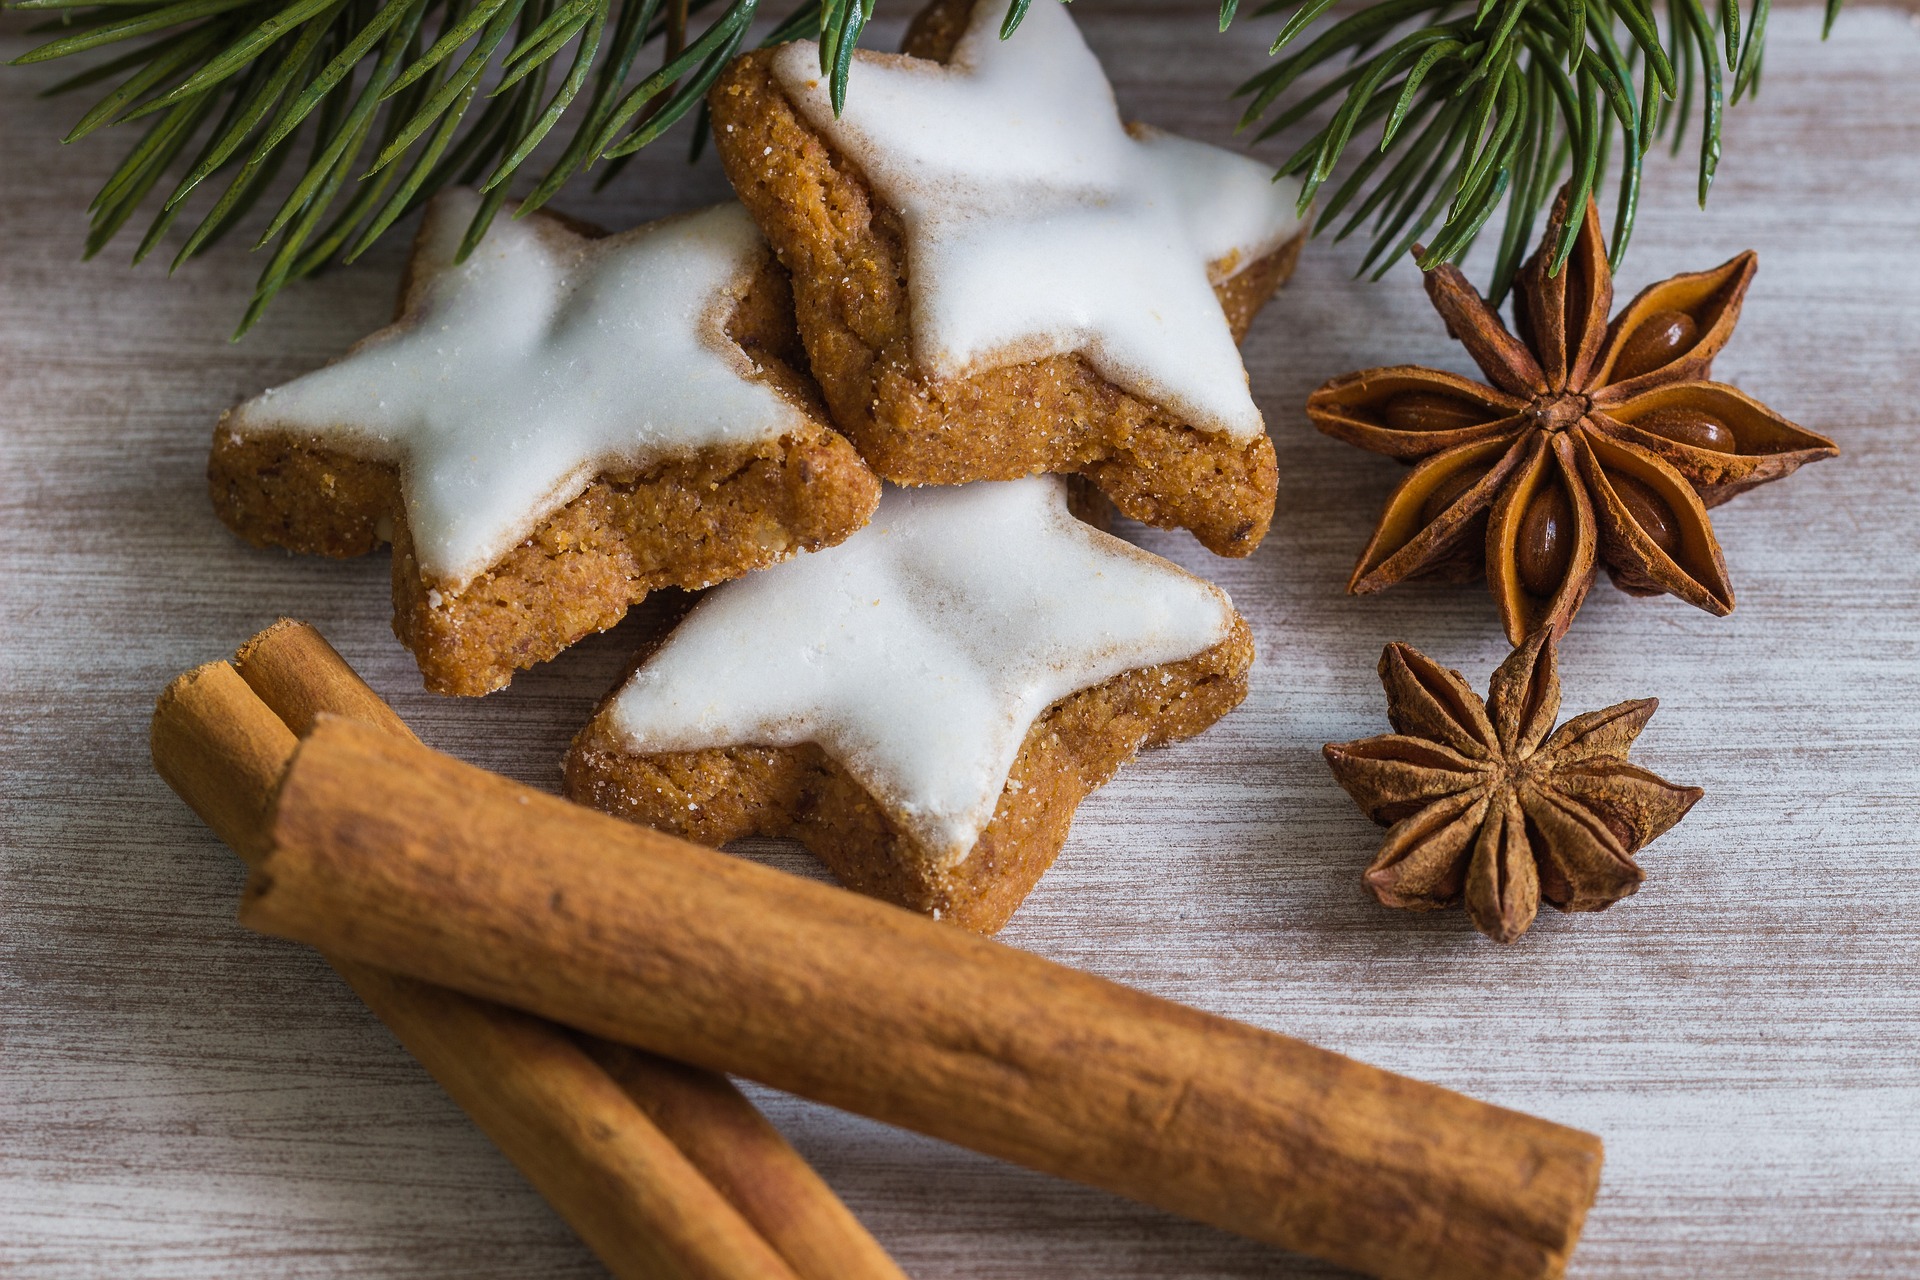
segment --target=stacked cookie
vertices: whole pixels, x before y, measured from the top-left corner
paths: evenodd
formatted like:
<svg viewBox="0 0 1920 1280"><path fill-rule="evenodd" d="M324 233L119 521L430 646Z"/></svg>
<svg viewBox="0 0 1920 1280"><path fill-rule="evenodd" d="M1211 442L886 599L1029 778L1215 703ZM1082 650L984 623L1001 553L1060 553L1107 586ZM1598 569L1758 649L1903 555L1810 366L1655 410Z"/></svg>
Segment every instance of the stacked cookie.
<svg viewBox="0 0 1920 1280"><path fill-rule="evenodd" d="M827 419L795 333L788 283L743 209L726 205L602 238L548 215L496 222L465 263L454 256L479 198L456 190L431 204L413 250L397 320L332 365L254 398L222 416L208 469L214 506L226 524L251 542L331 555L358 555L392 541L396 633L416 656L428 687L447 694L482 695L622 617L630 606L661 586L699 588L842 539L866 522L880 497L877 479Z"/></svg>
<svg viewBox="0 0 1920 1280"><path fill-rule="evenodd" d="M811 42L742 56L709 97L715 143L742 202L604 237L547 214L494 225L466 262L453 261L474 197L446 193L427 211L396 322L332 365L237 407L217 427L209 478L222 519L250 541L343 556L394 543L395 628L435 690L477 695L613 622L653 588L718 584L606 702L569 754L568 791L582 801L713 844L755 832L799 837L850 886L984 931L999 928L1062 846L1075 804L1140 747L1197 733L1242 699L1253 649L1245 624L1215 587L1072 518L1059 475L1077 476L1137 520L1187 529L1218 554L1248 555L1267 532L1275 491L1274 457L1235 345L1255 312L1289 274L1302 237L1290 189L1249 158L1121 122L1103 73L1061 5L1038 5L1004 42L995 4L938 0L911 25L902 57L859 55L854 92L836 118Z"/></svg>

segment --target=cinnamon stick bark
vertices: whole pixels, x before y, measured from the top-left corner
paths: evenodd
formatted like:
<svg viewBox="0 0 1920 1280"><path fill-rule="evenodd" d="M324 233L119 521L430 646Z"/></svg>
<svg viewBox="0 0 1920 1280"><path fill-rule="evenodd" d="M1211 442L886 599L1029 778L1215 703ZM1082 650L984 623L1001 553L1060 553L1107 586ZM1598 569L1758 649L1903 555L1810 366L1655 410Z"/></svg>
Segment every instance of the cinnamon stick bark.
<svg viewBox="0 0 1920 1280"><path fill-rule="evenodd" d="M803 1277L876 1277L901 1274L891 1259L805 1160L751 1102L724 1076L592 1037L582 1037L588 1052L731 1203L772 1242L792 1267Z"/></svg>
<svg viewBox="0 0 1920 1280"><path fill-rule="evenodd" d="M617 1276L794 1279L798 1274L672 1140L648 1120L629 1095L561 1030L536 1018L452 991L359 964L334 962L360 997Z"/></svg>
<svg viewBox="0 0 1920 1280"><path fill-rule="evenodd" d="M283 618L246 641L234 654L233 665L243 680L297 737L308 734L321 713L352 719L410 741L419 741L408 724L365 682L315 627L296 620Z"/></svg>
<svg viewBox="0 0 1920 1280"><path fill-rule="evenodd" d="M785 1261L566 1032L522 1013L349 960L331 958L337 971L616 1275L641 1280L798 1280ZM162 693L152 721L151 744L156 767L166 782L251 866L266 846L266 823L276 786L298 743L293 731L258 698L232 666L216 661L180 676ZM425 752L415 741L357 724L361 731Z"/></svg>
<svg viewBox="0 0 1920 1280"><path fill-rule="evenodd" d="M322 720L298 751L278 794L270 854L250 880L240 911L245 924L513 1006L684 1062L737 1074L1380 1276L1498 1280L1560 1275L1596 1190L1603 1152L1596 1137L1366 1066L1294 1040L1158 999L871 900L633 827L349 722Z"/></svg>
<svg viewBox="0 0 1920 1280"><path fill-rule="evenodd" d="M578 1036L587 1055L785 1260L801 1280L907 1280L898 1267L814 1170L744 1095L721 1075ZM345 716L409 741L418 740L404 721L310 625L285 618L244 643L233 659L239 676L296 737L308 734L322 714ZM457 1035L424 1034L418 1047L400 1027L394 1029L457 1101L483 1088ZM515 1029L527 1076L537 1075L556 1055L528 1027ZM265 748L235 747L247 760L285 745L273 784L293 742L281 737ZM360 991L385 1022L392 996ZM447 1012L427 1021L472 1028L474 1020ZM467 998L443 992L437 998L447 1004ZM558 1107L573 1096L562 1091L551 1100ZM579 1071L579 1064L569 1061L566 1075Z"/></svg>

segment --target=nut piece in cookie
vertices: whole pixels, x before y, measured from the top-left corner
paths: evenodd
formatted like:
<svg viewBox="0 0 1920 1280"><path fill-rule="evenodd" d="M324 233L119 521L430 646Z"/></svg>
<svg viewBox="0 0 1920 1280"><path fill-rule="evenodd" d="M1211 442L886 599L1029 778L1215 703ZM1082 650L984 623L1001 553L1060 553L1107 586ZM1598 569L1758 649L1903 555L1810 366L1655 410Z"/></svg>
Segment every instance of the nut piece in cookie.
<svg viewBox="0 0 1920 1280"><path fill-rule="evenodd" d="M1292 270L1304 232L1294 207L1299 188L1251 158L1120 121L1105 74L1061 4L1034 5L1010 40L998 37L1004 6L987 0L938 0L913 23L902 56L858 54L843 113L835 118L815 43L803 41L739 58L708 96L716 145L734 187L793 276L798 324L835 421L883 478L904 484L950 484L1052 471L1087 475L1128 515L1154 525L1186 527L1217 554L1248 555L1270 525L1276 486L1274 455L1235 344L1254 314Z"/></svg>
<svg viewBox="0 0 1920 1280"><path fill-rule="evenodd" d="M865 522L878 500L879 484L846 440L830 429L797 345L787 281L743 210L726 205L598 238L550 215L498 219L464 263L453 260L478 198L455 190L434 200L416 241L397 320L333 363L225 413L215 431L208 480L220 518L248 542L334 556L361 555L392 539L395 632L415 655L428 687L448 694L483 695L586 635L610 626L654 588L705 586L842 539Z"/></svg>
<svg viewBox="0 0 1920 1280"><path fill-rule="evenodd" d="M576 740L565 765L568 795L602 810L714 846L754 833L798 838L849 887L987 933L1001 927L1063 847L1076 805L1141 748L1197 734L1243 700L1253 650L1249 630L1220 590L1166 562L1073 519L1060 480L1041 476L1009 482L886 492L873 523L838 546L712 590L601 708Z"/></svg>

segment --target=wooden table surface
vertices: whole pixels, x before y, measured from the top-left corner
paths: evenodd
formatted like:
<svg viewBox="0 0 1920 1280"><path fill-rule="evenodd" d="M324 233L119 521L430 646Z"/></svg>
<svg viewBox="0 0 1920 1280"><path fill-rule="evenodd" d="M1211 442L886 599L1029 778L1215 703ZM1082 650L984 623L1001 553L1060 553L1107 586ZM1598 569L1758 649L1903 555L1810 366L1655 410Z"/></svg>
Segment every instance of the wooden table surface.
<svg viewBox="0 0 1920 1280"><path fill-rule="evenodd" d="M1245 348L1282 467L1274 533L1250 560L1213 560L1183 535L1127 531L1231 591L1261 648L1248 703L1201 739L1145 757L1084 806L1062 858L1002 936L1015 946L1603 1135L1609 1162L1572 1274L1581 1277L1920 1275L1920 496L1920 264L1920 31L1904 11L1860 5L1822 45L1812 10L1775 12L1764 95L1734 112L1709 216L1694 209L1686 160L1657 163L1621 290L1757 247L1762 269L1718 374L1841 443L1845 454L1715 512L1740 603L1729 619L1597 588L1563 649L1568 712L1651 694L1662 702L1635 758L1708 794L1688 821L1645 853L1646 888L1600 916L1545 915L1516 947L1489 944L1457 913L1417 916L1376 906L1358 884L1378 835L1328 777L1318 747L1383 728L1374 664L1384 641L1409 640L1481 683L1505 650L1483 591L1419 586L1358 600L1341 589L1397 469L1311 430L1300 405L1326 376L1402 359L1462 367L1409 269L1376 286L1353 282L1354 248L1316 242ZM245 342L225 341L260 264L235 245L178 275L124 268L133 240L82 266L83 208L124 142L55 143L82 106L35 99L60 67L0 72L0 876L0 1271L35 1276L587 1276L598 1264L312 952L246 933L233 920L242 871L149 769L146 716L162 684L284 613L312 619L435 746L551 789L564 747L648 625L640 616L477 703L428 696L388 629L387 558L331 562L244 549L211 515L202 476L211 423L225 405L323 362L384 319L403 252L397 237L356 268L292 289ZM1311 1276L1328 1268L903 1132L758 1090L767 1111L916 1277ZM1274 20L1248 20L1222 41L1200 8L1094 0L1075 7L1132 114L1203 137L1227 138L1226 88L1255 66ZM618 226L726 195L712 162L689 171L669 144L606 194L561 206ZM768 844L748 852L814 875L805 854ZM0 56L27 47L12 20Z"/></svg>

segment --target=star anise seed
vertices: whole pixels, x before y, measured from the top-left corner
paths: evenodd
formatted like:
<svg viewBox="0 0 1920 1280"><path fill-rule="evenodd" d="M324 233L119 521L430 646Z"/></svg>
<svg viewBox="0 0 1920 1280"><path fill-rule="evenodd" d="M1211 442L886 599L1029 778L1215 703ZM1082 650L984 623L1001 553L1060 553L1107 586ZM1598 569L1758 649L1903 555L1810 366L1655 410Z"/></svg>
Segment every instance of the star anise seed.
<svg viewBox="0 0 1920 1280"><path fill-rule="evenodd" d="M1371 451L1417 464L1393 494L1350 580L1349 591L1366 594L1418 576L1463 581L1487 574L1510 643L1543 626L1563 635L1602 564L1616 585L1631 594L1671 594L1719 616L1732 611L1735 599L1706 509L1838 451L1832 441L1797 426L1730 386L1708 380L1712 361L1731 335L1757 260L1750 251L1711 271L1677 276L1647 288L1608 324L1614 283L1591 199L1571 257L1556 276L1547 269L1569 211L1563 190L1540 247L1522 270L1515 292L1516 334L1455 267L1441 266L1425 274L1429 298L1484 373L1487 384L1417 365L1369 369L1325 383L1308 401L1308 414L1322 431Z"/></svg>
<svg viewBox="0 0 1920 1280"><path fill-rule="evenodd" d="M1493 674L1484 704L1462 678L1403 643L1387 645L1379 667L1394 733L1323 748L1335 778L1369 817L1389 830L1363 881L1381 904L1418 910L1441 909L1463 901L1476 929L1502 943L1514 942L1531 926L1541 900L1562 911L1598 911L1635 892L1645 877L1633 854L1676 824L1704 794L1699 788L1675 786L1626 759L1632 743L1658 706L1655 698L1630 701L1553 726L1561 701L1552 631L1542 627L1517 648Z"/></svg>

